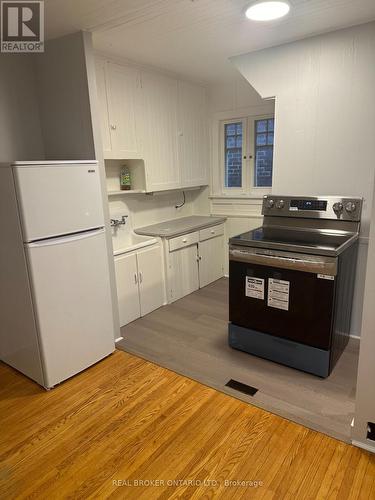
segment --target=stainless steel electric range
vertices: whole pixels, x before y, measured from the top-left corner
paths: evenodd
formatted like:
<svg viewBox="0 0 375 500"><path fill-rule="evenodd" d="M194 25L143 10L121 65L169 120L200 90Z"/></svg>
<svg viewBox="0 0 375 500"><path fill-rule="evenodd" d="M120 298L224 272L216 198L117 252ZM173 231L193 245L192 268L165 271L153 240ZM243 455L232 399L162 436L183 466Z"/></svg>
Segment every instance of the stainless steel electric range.
<svg viewBox="0 0 375 500"><path fill-rule="evenodd" d="M349 336L362 202L361 198L324 196L320 197L270 196L264 196L262 212L264 216L263 226L230 239L229 256L229 345L234 348L323 377L328 376L347 344Z"/></svg>

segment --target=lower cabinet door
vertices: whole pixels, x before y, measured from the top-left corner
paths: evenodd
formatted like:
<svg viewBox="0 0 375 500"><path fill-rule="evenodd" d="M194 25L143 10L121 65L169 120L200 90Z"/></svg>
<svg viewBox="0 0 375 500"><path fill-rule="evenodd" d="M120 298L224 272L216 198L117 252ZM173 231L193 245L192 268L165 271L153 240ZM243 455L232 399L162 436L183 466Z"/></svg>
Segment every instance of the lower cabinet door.
<svg viewBox="0 0 375 500"><path fill-rule="evenodd" d="M161 247L155 247L149 249L143 250L137 253L139 284L140 306L141 317L162 306L164 301L164 286Z"/></svg>
<svg viewBox="0 0 375 500"><path fill-rule="evenodd" d="M199 263L199 279L200 287L203 287L221 278L224 274L224 236L218 236L199 243L199 254L200 258Z"/></svg>
<svg viewBox="0 0 375 500"><path fill-rule="evenodd" d="M196 244L169 253L168 272L168 297L170 302L177 300L199 289L198 262L198 246Z"/></svg>
<svg viewBox="0 0 375 500"><path fill-rule="evenodd" d="M115 257L115 266L118 300L119 306L120 326L123 326L140 317L140 307L138 281L137 262L136 254L126 254Z"/></svg>

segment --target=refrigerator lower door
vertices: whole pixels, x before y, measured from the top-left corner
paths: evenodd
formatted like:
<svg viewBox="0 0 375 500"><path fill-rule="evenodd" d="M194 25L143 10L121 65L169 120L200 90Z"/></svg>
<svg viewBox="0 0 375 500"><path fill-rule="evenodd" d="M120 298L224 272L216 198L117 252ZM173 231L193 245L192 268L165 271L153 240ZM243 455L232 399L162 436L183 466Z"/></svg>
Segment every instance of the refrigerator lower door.
<svg viewBox="0 0 375 500"><path fill-rule="evenodd" d="M104 229L66 237L62 237L26 245L35 312L36 316L45 382L45 387L49 388L85 369L114 351L114 332L107 253Z"/></svg>
<svg viewBox="0 0 375 500"><path fill-rule="evenodd" d="M17 197L22 224L24 242L30 242L66 234L79 232L104 226L104 221L99 173L97 164L61 164L51 165L36 165L12 166L17 190Z"/></svg>

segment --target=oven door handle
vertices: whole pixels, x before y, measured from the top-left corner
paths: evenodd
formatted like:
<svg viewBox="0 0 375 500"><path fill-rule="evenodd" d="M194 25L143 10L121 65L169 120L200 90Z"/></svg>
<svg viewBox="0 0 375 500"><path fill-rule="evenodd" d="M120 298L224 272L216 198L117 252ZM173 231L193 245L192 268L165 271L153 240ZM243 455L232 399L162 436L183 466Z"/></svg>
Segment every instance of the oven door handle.
<svg viewBox="0 0 375 500"><path fill-rule="evenodd" d="M241 262L285 269L288 269L311 273L322 274L330 276L335 276L337 273L337 261L335 257L313 256L309 257L298 254L294 254L290 253L286 255L262 253L261 251L255 251L254 249L234 248L230 248L229 253L229 257L231 261Z"/></svg>

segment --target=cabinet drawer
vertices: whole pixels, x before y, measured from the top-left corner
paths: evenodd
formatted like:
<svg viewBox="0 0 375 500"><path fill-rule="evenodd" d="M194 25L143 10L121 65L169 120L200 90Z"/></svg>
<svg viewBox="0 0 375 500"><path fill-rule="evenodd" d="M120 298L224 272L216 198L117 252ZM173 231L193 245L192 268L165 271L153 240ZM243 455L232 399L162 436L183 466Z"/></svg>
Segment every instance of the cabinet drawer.
<svg viewBox="0 0 375 500"><path fill-rule="evenodd" d="M224 234L224 224L220 224L220 225L213 226L203 229L199 231L199 237L200 241L204 241L211 238L218 236L220 236Z"/></svg>
<svg viewBox="0 0 375 500"><path fill-rule="evenodd" d="M169 251L171 252L178 249L182 248L198 243L199 239L199 233L198 231L196 232L190 233L170 239L169 242Z"/></svg>

